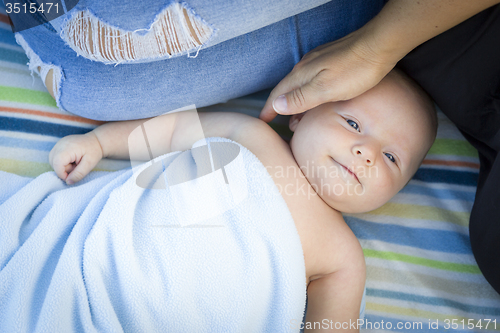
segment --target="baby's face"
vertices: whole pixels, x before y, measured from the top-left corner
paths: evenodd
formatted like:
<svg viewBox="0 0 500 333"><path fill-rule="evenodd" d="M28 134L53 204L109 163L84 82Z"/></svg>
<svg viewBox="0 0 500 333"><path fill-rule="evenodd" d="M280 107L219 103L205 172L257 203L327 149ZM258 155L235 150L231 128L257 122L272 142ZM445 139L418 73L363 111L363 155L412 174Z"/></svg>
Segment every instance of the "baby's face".
<svg viewBox="0 0 500 333"><path fill-rule="evenodd" d="M348 101L323 104L303 114L292 117L290 121L290 128L295 132L290 143L294 158L310 183L323 200L334 209L347 213L364 212L380 207L401 190L416 171L434 139L429 116L415 103L414 96L392 82L386 82L358 97Z"/></svg>

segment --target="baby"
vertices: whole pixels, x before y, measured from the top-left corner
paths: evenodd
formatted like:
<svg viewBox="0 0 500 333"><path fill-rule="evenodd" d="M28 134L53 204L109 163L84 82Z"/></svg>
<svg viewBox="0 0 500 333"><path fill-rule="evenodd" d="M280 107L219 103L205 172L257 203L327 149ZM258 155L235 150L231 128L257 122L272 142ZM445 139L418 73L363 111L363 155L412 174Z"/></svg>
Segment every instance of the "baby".
<svg viewBox="0 0 500 333"><path fill-rule="evenodd" d="M358 327L345 324L357 321L365 282L365 262L360 244L343 219L341 212L353 213L366 212L381 206L406 185L418 168L434 140L438 126L433 104L425 93L412 81L401 73L393 70L375 87L358 97L347 101L323 104L302 114L290 117L290 129L295 133L288 145L269 125L258 119L238 113L200 112L199 117L206 137L224 137L239 143L256 155L269 172L278 188L284 189L281 193L291 213L301 241L305 261L308 302L304 328L322 328L316 323L343 323L343 331L358 331ZM129 158L128 136L133 130L147 120L107 123L83 135L72 135L61 139L50 152L49 160L57 175L69 184L80 181L103 157L125 159ZM172 112L158 127L153 136L149 136L150 144L161 143L165 153L191 148L192 140L187 139L193 130L188 124L175 127L177 114Z"/></svg>

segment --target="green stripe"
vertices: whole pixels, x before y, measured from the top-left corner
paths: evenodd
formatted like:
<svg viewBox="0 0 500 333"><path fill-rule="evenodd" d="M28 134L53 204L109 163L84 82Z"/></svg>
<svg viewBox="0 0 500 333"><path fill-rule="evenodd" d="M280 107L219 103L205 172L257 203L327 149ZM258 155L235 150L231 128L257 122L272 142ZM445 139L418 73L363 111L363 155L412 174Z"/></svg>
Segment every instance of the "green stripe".
<svg viewBox="0 0 500 333"><path fill-rule="evenodd" d="M0 100L25 103L39 105L49 106L53 107L57 107L55 100L51 96L48 92L44 92L33 90L21 88L4 86L0 86Z"/></svg>
<svg viewBox="0 0 500 333"><path fill-rule="evenodd" d="M378 281L390 283L397 281L401 284L411 287L412 286L424 286L428 289L439 291L443 291L453 295L458 295L472 298L493 299L497 299L498 296L491 293L491 288L488 284L475 281L476 282L453 280L428 274L417 272L409 272L406 270L400 270L384 267L371 265L367 265L367 276L370 281Z"/></svg>
<svg viewBox="0 0 500 333"><path fill-rule="evenodd" d="M388 251L380 251L369 249L364 249L363 252L366 257L370 257L394 261L400 261L423 266L434 268L462 273L481 274L481 273L477 265L473 265L453 263L429 259L407 255Z"/></svg>
<svg viewBox="0 0 500 333"><path fill-rule="evenodd" d="M0 170L6 172L16 174L25 177L35 178L42 174L46 172L53 171L52 166L48 163L29 161L25 161L12 159L0 158ZM119 171L116 169L112 169L94 168L91 172L98 171L103 171L110 172Z"/></svg>
<svg viewBox="0 0 500 333"><path fill-rule="evenodd" d="M469 225L470 212L459 212L431 206L426 206L410 204L405 204L389 202L379 208L369 212L368 214L392 216L411 219L430 220L448 222L465 227Z"/></svg>
<svg viewBox="0 0 500 333"><path fill-rule="evenodd" d="M473 157L478 157L477 150L465 140L445 139L436 139L429 152L429 154L446 155L453 155Z"/></svg>

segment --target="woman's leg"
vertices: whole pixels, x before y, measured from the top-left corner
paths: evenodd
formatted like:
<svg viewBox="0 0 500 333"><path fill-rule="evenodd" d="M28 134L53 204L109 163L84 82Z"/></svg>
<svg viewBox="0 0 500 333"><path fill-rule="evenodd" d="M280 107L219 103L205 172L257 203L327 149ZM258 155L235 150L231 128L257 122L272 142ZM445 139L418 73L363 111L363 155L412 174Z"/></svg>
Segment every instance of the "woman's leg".
<svg viewBox="0 0 500 333"><path fill-rule="evenodd" d="M105 1L95 0L80 0L76 6L66 14L52 21L51 24L67 44L78 54L92 60L113 64L120 63L133 63L155 61L198 51L236 37L259 29L328 2L330 0L318 0L300 1L278 0L270 2L241 0L221 1L192 0L180 3L174 0L145 0L139 2L135 0ZM347 0L336 0L340 3Z"/></svg>
<svg viewBox="0 0 500 333"><path fill-rule="evenodd" d="M28 56L35 51L45 50L48 44L58 52L49 51L39 57L45 65L53 64L55 74L60 74L56 84L58 105L64 109L84 117L102 120L119 120L152 117L183 106L194 104L198 107L215 104L273 86L287 74L306 52L319 45L339 38L360 27L381 9L384 1L336 0L238 37L233 38L201 50L196 58L178 57L145 63L123 64L114 66L80 57L60 39L58 34L42 26L23 32L25 50L30 47L33 51L27 50Z"/></svg>
<svg viewBox="0 0 500 333"><path fill-rule="evenodd" d="M500 293L500 204L500 155L500 45L497 40L500 33L500 4L480 13L452 29L438 36L417 48L400 62L400 66L428 92L442 110L457 126L472 145L478 150L480 159L480 170L476 195L470 218L469 230L472 250L478 265L488 282Z"/></svg>

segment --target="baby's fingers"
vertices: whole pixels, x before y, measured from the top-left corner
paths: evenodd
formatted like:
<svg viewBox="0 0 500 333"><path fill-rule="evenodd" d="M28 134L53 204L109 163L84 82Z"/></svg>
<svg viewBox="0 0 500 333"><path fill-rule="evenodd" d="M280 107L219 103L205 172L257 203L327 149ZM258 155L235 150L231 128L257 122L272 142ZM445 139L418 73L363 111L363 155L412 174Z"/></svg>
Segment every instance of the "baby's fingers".
<svg viewBox="0 0 500 333"><path fill-rule="evenodd" d="M66 153L61 153L57 154L57 153L52 155L49 161L54 170L58 177L62 179L62 180L66 180L67 177L69 173L72 169L75 161L75 156L70 156L70 154Z"/></svg>
<svg viewBox="0 0 500 333"><path fill-rule="evenodd" d="M74 163L70 163L72 164L69 164L65 166L65 170L66 174L69 174L76 168L76 164Z"/></svg>
<svg viewBox="0 0 500 333"><path fill-rule="evenodd" d="M75 168L71 171L66 179L66 183L69 185L73 184L79 181L85 177L98 163L99 159L94 158L93 159L91 155L87 154L82 157L82 158L77 164Z"/></svg>

